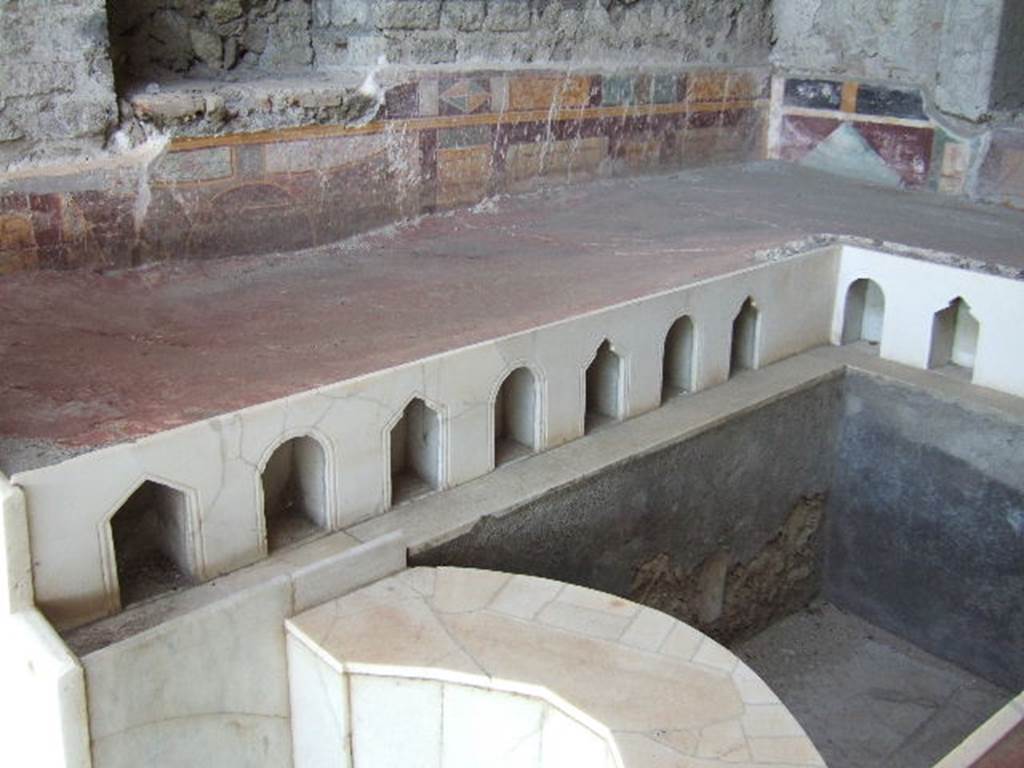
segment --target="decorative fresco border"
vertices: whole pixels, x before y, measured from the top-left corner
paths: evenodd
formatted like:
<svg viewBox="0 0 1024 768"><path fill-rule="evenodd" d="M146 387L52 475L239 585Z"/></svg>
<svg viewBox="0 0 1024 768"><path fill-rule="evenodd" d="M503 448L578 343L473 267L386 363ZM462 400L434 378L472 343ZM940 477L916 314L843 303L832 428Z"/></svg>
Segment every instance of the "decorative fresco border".
<svg viewBox="0 0 1024 768"><path fill-rule="evenodd" d="M138 170L111 172L98 183L67 183L59 189L0 192L0 273L46 268L116 268L151 262L291 250L324 244L408 217L478 202L489 196L602 177L667 172L683 168L760 159L765 156L769 84L768 70L750 68L617 74L546 72L431 72L389 87L380 116L365 126L316 125L211 136L177 137L141 178Z"/></svg>

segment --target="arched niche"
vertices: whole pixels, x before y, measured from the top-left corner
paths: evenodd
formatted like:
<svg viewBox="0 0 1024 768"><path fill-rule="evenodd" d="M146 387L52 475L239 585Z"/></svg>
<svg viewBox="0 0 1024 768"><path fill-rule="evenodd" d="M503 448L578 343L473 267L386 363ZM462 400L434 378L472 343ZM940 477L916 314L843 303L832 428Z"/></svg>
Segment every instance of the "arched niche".
<svg viewBox="0 0 1024 768"><path fill-rule="evenodd" d="M494 450L495 466L523 457L539 449L539 403L537 378L528 367L520 367L509 373L501 384L494 402Z"/></svg>
<svg viewBox="0 0 1024 768"><path fill-rule="evenodd" d="M936 312L933 317L929 358L929 368L939 368L949 365L957 366L969 372L973 371L979 335L981 330L979 321L974 316L968 303L960 296L950 302L948 306Z"/></svg>
<svg viewBox="0 0 1024 768"><path fill-rule="evenodd" d="M310 436L299 436L285 441L277 447L266 462L261 478L268 553L329 528L327 497L327 466L326 453L318 440Z"/></svg>
<svg viewBox="0 0 1024 768"><path fill-rule="evenodd" d="M877 346L881 341L885 314L885 297L880 286L871 279L861 278L852 282L847 290L844 308L844 316L841 340L843 345L861 341Z"/></svg>

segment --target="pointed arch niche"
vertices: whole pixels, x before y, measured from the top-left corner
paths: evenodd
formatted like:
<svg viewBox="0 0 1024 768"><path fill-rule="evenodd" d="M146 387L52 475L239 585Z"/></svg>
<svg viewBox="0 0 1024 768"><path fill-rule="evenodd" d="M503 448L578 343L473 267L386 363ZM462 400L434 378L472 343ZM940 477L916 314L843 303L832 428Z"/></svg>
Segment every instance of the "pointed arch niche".
<svg viewBox="0 0 1024 768"><path fill-rule="evenodd" d="M940 368L951 365L961 368L968 373L973 373L976 351L981 328L968 303L960 296L950 302L948 306L936 312L933 317L929 358L929 368Z"/></svg>
<svg viewBox="0 0 1024 768"><path fill-rule="evenodd" d="M732 331L729 373L730 377L743 370L757 369L757 358L758 326L760 321L759 312L755 303L751 297L747 297L744 301L734 319Z"/></svg>
<svg viewBox="0 0 1024 768"><path fill-rule="evenodd" d="M153 480L144 480L108 519L112 539L118 599L121 608L198 582L198 565L189 513L188 498L183 491Z"/></svg>
<svg viewBox="0 0 1024 768"><path fill-rule="evenodd" d="M624 365L622 359L613 349L609 341L605 339L599 346L592 361L585 373L585 414L584 429L585 433L613 421L620 420L622 416L623 384Z"/></svg>
<svg viewBox="0 0 1024 768"><path fill-rule="evenodd" d="M684 315L676 320L667 333L664 344L662 386L662 402L676 395L693 392L695 377L694 326L691 317Z"/></svg>
<svg viewBox="0 0 1024 768"><path fill-rule="evenodd" d="M389 432L391 493L390 504L394 505L426 494L441 488L441 415L421 398L417 397L410 401Z"/></svg>

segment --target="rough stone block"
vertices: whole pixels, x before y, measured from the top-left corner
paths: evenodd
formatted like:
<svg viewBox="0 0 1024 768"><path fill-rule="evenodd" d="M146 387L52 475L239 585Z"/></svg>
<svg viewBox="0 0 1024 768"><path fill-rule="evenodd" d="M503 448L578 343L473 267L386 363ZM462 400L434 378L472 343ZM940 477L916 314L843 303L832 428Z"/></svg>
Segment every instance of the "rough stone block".
<svg viewBox="0 0 1024 768"><path fill-rule="evenodd" d="M370 22L372 14L371 4L366 0L333 0L329 5L330 24L337 27L363 27Z"/></svg>
<svg viewBox="0 0 1024 768"><path fill-rule="evenodd" d="M240 0L219 0L210 7L206 14L216 23L221 24L237 19L242 16L244 11L242 6Z"/></svg>
<svg viewBox="0 0 1024 768"><path fill-rule="evenodd" d="M473 31L481 29L486 13L486 8L484 0L450 0L444 4L443 13L443 23L446 28L452 28L462 31Z"/></svg>
<svg viewBox="0 0 1024 768"><path fill-rule="evenodd" d="M189 39L197 57L210 67L219 68L224 64L224 47L220 36L212 32L197 28L192 28L189 32Z"/></svg>
<svg viewBox="0 0 1024 768"><path fill-rule="evenodd" d="M384 0L378 7L377 24L378 28L387 29L428 30L439 28L441 5L440 0Z"/></svg>
<svg viewBox="0 0 1024 768"><path fill-rule="evenodd" d="M485 24L487 30L499 32L525 31L530 28L532 17L530 4L529 0L500 0L490 5Z"/></svg>
<svg viewBox="0 0 1024 768"><path fill-rule="evenodd" d="M260 64L270 69L303 66L309 65L312 61L312 42L308 31L312 20L310 4L294 2L283 3L278 11L277 22L270 27L265 49L260 59Z"/></svg>
<svg viewBox="0 0 1024 768"><path fill-rule="evenodd" d="M397 48L399 55L405 60L421 64L437 64L455 62L457 55L457 48L455 38L445 33L437 33L426 36L417 36L409 39L392 48L392 52Z"/></svg>

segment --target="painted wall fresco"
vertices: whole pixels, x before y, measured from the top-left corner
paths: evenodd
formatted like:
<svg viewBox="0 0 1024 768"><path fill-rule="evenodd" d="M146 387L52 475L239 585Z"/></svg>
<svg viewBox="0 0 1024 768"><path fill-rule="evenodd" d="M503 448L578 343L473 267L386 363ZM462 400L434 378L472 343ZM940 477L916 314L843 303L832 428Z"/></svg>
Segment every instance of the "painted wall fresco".
<svg viewBox="0 0 1024 768"><path fill-rule="evenodd" d="M921 93L917 90L826 79L780 78L776 85L775 107L778 123L772 154L779 158L876 182L916 189L930 189L956 194L965 192L972 145L953 136L927 116Z"/></svg>
<svg viewBox="0 0 1024 768"><path fill-rule="evenodd" d="M379 119L360 127L317 125L267 132L178 139L142 174L135 168L0 185L0 273L34 269L118 268L151 262L290 250L321 244L412 216L478 202L492 195L610 176L666 172L682 168L763 158L769 82L766 70L742 69L601 75L532 70L525 72L472 71L423 74L390 89Z"/></svg>

